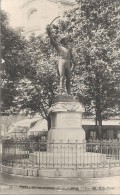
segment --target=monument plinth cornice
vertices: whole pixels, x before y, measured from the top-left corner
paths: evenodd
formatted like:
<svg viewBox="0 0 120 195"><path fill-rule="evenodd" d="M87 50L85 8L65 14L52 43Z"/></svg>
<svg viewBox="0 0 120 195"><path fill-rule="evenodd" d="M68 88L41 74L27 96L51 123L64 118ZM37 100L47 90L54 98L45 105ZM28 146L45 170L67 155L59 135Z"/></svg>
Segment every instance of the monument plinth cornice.
<svg viewBox="0 0 120 195"><path fill-rule="evenodd" d="M54 104L53 104L51 108L49 109L49 113L54 112L69 112L67 111L72 112L84 112L84 109L82 105L78 102L58 102Z"/></svg>

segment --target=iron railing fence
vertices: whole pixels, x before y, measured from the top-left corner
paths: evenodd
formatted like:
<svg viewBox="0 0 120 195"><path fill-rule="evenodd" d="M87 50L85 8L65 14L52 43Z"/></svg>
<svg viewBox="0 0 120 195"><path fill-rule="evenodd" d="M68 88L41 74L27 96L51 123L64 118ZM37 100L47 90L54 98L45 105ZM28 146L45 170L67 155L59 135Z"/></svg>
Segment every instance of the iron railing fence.
<svg viewBox="0 0 120 195"><path fill-rule="evenodd" d="M53 140L49 144L46 140L42 141L41 140L33 141L25 139L21 140L7 139L2 141L2 164L8 166L16 167L31 168L43 169L52 168L73 168L78 169L83 168L106 167L115 167L120 166L120 141L99 141L79 143L77 140L74 143L69 140L66 142L61 141L57 142Z"/></svg>

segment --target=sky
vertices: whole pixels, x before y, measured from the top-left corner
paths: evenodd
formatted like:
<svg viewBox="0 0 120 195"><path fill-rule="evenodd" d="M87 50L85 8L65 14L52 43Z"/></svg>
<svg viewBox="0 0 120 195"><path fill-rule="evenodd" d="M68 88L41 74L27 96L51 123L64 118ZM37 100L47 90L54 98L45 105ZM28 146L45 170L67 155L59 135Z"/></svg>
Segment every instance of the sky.
<svg viewBox="0 0 120 195"><path fill-rule="evenodd" d="M8 15L9 20L9 24L12 28L21 27L25 30L25 34L31 32L31 30L37 29L39 29L34 32L37 33L44 33L45 27L46 29L46 24L49 24L55 17L56 16L61 15L62 17L62 12L61 12L62 8L61 6L60 8L61 10L57 10L59 9L59 0L58 1L58 5L57 3L58 8L56 10L56 6L53 2L52 4L52 0L48 1L43 0L39 0L41 4L42 7L43 5L43 9L41 9L37 16L35 16L28 20L28 19L25 14L25 9L23 9L23 5L25 2L25 0L0 0L1 2L1 9L5 11ZM69 0L72 2L75 0ZM63 1L67 1L65 0L60 0ZM57 0L54 1L57 2ZM49 15L48 13L49 10ZM40 20L39 18L40 16Z"/></svg>
<svg viewBox="0 0 120 195"><path fill-rule="evenodd" d="M24 0L1 0L1 9L7 12L8 16L9 16L9 20L10 26L14 27L21 26L21 16L20 11L18 11L20 6L21 6Z"/></svg>
<svg viewBox="0 0 120 195"><path fill-rule="evenodd" d="M28 19L26 22L25 13L23 7L25 0L1 0L1 9L5 11L6 11L7 14L9 19L9 25L13 28L22 27L25 31L26 32L30 32L28 31L35 29L33 28L41 29L37 31L39 32L44 32L46 24L45 21L47 22L47 19L44 21L43 17L40 21L38 17L34 15L34 19L32 16L32 19L28 21ZM50 10L48 19L53 18L55 18L54 14L56 14L56 9L53 15L54 7L52 3L52 6ZM46 10L41 10L40 14L41 13L46 16ZM45 0L38 0L42 2L42 7L44 4ZM49 3L49 0L47 5L46 3L46 8ZM51 12L51 17L50 18L50 14ZM38 18L35 18L36 17ZM49 21L48 22L49 24Z"/></svg>
<svg viewBox="0 0 120 195"><path fill-rule="evenodd" d="M22 8L20 13L20 7L22 7L22 6L25 2L25 0L1 0L1 9L7 12L9 19L9 25L14 28L18 27L22 27L24 18L23 19ZM43 1L45 0L41 0L39 1Z"/></svg>

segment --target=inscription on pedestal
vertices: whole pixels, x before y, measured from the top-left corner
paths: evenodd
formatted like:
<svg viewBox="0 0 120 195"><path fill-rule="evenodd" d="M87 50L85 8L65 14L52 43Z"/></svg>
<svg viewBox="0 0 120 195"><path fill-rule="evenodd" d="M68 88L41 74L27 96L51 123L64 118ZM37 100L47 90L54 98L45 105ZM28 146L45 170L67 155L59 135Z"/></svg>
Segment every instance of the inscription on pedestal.
<svg viewBox="0 0 120 195"><path fill-rule="evenodd" d="M50 109L49 108L49 113L51 117L51 128L48 133L48 143L52 142L53 140L58 143L61 139L65 144L69 139L70 141L70 143L74 143L76 139L77 140L81 143L84 141L85 141L85 132L83 128L82 127L82 114L84 111L84 109L77 99L76 100L72 97L64 96L58 96L56 99L56 100Z"/></svg>
<svg viewBox="0 0 120 195"><path fill-rule="evenodd" d="M67 128L80 128L81 116L79 113L64 113L60 114L61 115L57 118L59 118L58 124L59 122L58 126L60 127Z"/></svg>

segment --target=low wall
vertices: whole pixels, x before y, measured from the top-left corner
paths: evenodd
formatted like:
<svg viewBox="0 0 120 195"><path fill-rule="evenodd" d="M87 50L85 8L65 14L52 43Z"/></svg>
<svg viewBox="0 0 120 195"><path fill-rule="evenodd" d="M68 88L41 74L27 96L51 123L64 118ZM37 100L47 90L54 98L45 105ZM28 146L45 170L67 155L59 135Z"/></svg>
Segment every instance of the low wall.
<svg viewBox="0 0 120 195"><path fill-rule="evenodd" d="M6 166L2 165L2 169L1 167L2 172L10 174L34 177L40 177L57 178L98 178L114 176L120 176L120 167L103 168L99 168L83 169L84 168L76 170L74 169L40 169L24 168L18 168Z"/></svg>
<svg viewBox="0 0 120 195"><path fill-rule="evenodd" d="M54 143L54 141L48 144L44 141L16 140L3 140L2 164L2 171L9 174L21 175L25 176L46 177L53 177L84 178L93 178L111 176L116 175L114 176L120 175L120 141L114 142L106 142L100 141L93 143L94 142L86 143L78 143L77 141L74 143L69 142L65 143L62 142ZM52 146L52 152L49 152L49 150Z"/></svg>

